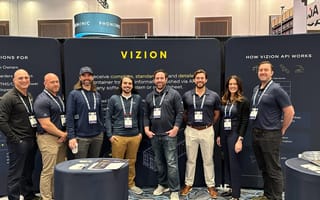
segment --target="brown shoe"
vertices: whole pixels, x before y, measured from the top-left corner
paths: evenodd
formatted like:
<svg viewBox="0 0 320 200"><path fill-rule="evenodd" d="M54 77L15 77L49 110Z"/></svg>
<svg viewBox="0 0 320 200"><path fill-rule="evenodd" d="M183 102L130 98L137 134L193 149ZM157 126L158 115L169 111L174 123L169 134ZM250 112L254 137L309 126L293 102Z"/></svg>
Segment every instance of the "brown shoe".
<svg viewBox="0 0 320 200"><path fill-rule="evenodd" d="M216 187L208 187L207 190L208 188L208 192L211 197L212 198L216 199L217 197L217 192L215 188Z"/></svg>
<svg viewBox="0 0 320 200"><path fill-rule="evenodd" d="M185 185L184 187L180 192L181 195L184 196L185 196L192 190L192 186Z"/></svg>

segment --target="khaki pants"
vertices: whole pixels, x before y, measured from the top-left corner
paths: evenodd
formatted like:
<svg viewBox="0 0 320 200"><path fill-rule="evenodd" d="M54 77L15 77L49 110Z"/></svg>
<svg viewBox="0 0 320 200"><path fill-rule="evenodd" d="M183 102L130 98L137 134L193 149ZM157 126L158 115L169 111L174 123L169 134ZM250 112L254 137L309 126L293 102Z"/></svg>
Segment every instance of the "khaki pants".
<svg viewBox="0 0 320 200"><path fill-rule="evenodd" d="M55 165L63 161L65 161L66 157L66 144L64 143L57 143L58 137L50 134L44 133L46 134L37 134L37 142L41 153L43 166L42 169L40 179L40 192L42 200L52 200L54 195L53 192L54 190L53 185L53 181L54 169Z"/></svg>
<svg viewBox="0 0 320 200"><path fill-rule="evenodd" d="M189 126L185 127L185 135L186 149L187 159L185 177L185 185L192 186L194 182L195 171L199 145L201 149L201 153L203 161L203 167L206 185L209 187L215 186L215 177L213 157L214 149L214 131L213 126L203 130L198 130L194 129Z"/></svg>
<svg viewBox="0 0 320 200"><path fill-rule="evenodd" d="M117 141L112 142L112 157L115 158L128 159L129 161L128 187L130 188L133 187L135 184L134 180L136 175L135 166L137 155L138 150L142 137L140 133L139 135L135 136L121 136L117 135L113 136L116 137Z"/></svg>

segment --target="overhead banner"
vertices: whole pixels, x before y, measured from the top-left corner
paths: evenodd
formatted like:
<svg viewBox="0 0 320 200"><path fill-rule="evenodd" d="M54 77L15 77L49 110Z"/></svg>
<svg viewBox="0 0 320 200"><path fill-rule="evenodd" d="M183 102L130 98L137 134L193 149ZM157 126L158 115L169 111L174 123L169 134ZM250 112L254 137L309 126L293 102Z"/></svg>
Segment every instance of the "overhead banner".
<svg viewBox="0 0 320 200"><path fill-rule="evenodd" d="M208 81L207 85L211 90L220 91L220 68L221 64L220 55L220 44L218 40L214 39L70 39L65 42L64 47L64 62L66 82L66 91L68 94L79 77L79 68L86 65L92 67L94 73L94 77L98 90L102 95L104 106L106 108L107 99L118 92L121 75L132 75L135 80L135 87L143 98L153 89L153 72L161 68L166 70L169 75L168 84L179 91L181 95L188 90L194 88L193 81L193 74L196 69L203 68L208 72ZM149 139L144 137L138 153L137 168L137 184L143 186L155 186L156 180L154 161ZM185 156L184 137L181 131L178 146L179 156L180 178L184 181Z"/></svg>
<svg viewBox="0 0 320 200"><path fill-rule="evenodd" d="M25 69L30 74L31 80L30 78L31 83L28 91L33 95L34 99L43 89L43 78L46 73L51 72L56 73L60 78L61 76L60 44L56 39L40 38L7 37L0 37L0 97L9 90L14 87L13 82L13 75L16 70L21 69ZM6 139L0 131L0 180L1 178L0 187L0 196L6 195L7 191L7 172L9 159L7 152ZM40 168L38 168L36 174L35 188L38 188ZM35 167L39 167L39 162Z"/></svg>
<svg viewBox="0 0 320 200"><path fill-rule="evenodd" d="M319 146L320 136L318 132L320 128L318 117L320 111L320 107L316 106L320 96L316 90L315 85L318 81L316 74L320 73L319 65L320 61L319 53L320 51L320 35L290 35L290 36L258 37L253 37L233 38L226 42L226 69L225 73L226 77L233 74L239 75L242 79L244 84L244 91L246 96L251 99L253 87L260 83L256 74L259 61L268 60L274 64L274 71L273 80L281 86L290 96L295 109L295 116L293 122L283 137L283 141L281 147L281 157L282 165L287 158L297 157L299 153L309 150L319 150ZM248 187L262 187L263 184L251 146L251 130L249 126L245 140L245 145L242 159L244 168L243 179L243 186Z"/></svg>
<svg viewBox="0 0 320 200"><path fill-rule="evenodd" d="M87 13L80 13L74 16L75 28L75 37L80 38L80 37L99 36L109 36L111 37L120 36L120 23L121 19L118 16L106 13L89 12Z"/></svg>

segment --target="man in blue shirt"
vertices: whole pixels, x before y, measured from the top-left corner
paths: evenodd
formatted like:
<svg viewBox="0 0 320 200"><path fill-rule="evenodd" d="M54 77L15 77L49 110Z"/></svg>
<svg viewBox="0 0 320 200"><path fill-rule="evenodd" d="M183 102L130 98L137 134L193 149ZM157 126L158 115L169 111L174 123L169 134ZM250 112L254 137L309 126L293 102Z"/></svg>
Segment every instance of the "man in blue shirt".
<svg viewBox="0 0 320 200"><path fill-rule="evenodd" d="M143 118L142 113L142 98L137 92L134 87L134 79L130 76L125 76L120 79L119 94L112 95L108 102L107 110L106 115L106 132L109 139L112 145L112 157L115 158L128 159L129 161L128 186L131 191L136 194L142 194L143 190L136 186L134 181L136 173L135 166L137 154L142 137L142 122Z"/></svg>
<svg viewBox="0 0 320 200"><path fill-rule="evenodd" d="M94 82L93 72L91 68L87 66L85 66L80 69L79 76L79 81L75 84L74 89L70 93L67 100L66 113L67 130L69 141L69 147L74 150L78 148L78 151L73 151L75 155L75 158L92 158L100 156L101 147L103 142L103 136L104 128L102 120L101 95L97 92L95 83Z"/></svg>
<svg viewBox="0 0 320 200"><path fill-rule="evenodd" d="M201 149L205 179L208 190L208 192L212 198L217 198L217 192L215 188L215 178L213 157L214 149L214 125L220 117L220 96L215 92L206 88L207 78L206 70L200 69L194 72L193 80L195 84L195 88L186 92L183 96L183 102L185 109L185 113L187 121L187 125L185 129L185 135L187 159L185 177L185 186L181 191L181 195L186 195L191 191L194 180L196 164L199 146Z"/></svg>
<svg viewBox="0 0 320 200"><path fill-rule="evenodd" d="M144 117L144 126L145 134L150 138L155 157L155 161L158 174L158 186L153 193L155 195L161 195L163 192L172 191L170 196L171 200L179 200L179 195L180 183L178 166L177 143L177 136L183 117L183 106L181 97L179 93L171 87L166 85L168 80L168 74L163 70L161 69L154 72L154 79L155 89L147 95L146 99Z"/></svg>
<svg viewBox="0 0 320 200"><path fill-rule="evenodd" d="M53 192L53 181L54 169L55 165L65 160L66 156L66 146L65 142L67 137L66 128L65 107L64 103L61 98L58 94L60 87L60 83L56 74L49 73L44 76L44 84L45 88L42 93L39 94L35 101L34 106L35 114L37 119L39 123L37 133L37 141L42 158L42 168L40 180L40 192L42 200L50 200L54 199Z"/></svg>
<svg viewBox="0 0 320 200"><path fill-rule="evenodd" d="M253 147L258 166L262 172L264 183L264 196L255 198L256 199L269 200L282 200L283 184L283 177L280 160L280 145L282 140L282 136L285 134L293 119L294 115L294 108L292 105L289 95L276 83L271 79L274 73L272 64L268 61L262 61L258 66L258 77L261 83L253 89L253 94L251 104L250 120L252 121Z"/></svg>

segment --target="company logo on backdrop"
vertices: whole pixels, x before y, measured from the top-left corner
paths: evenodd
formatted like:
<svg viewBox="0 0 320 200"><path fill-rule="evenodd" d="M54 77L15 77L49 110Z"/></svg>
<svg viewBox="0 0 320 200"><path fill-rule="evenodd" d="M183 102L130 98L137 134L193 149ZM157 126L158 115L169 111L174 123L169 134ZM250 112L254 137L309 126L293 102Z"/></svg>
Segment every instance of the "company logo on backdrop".
<svg viewBox="0 0 320 200"><path fill-rule="evenodd" d="M80 37L95 36L112 36L110 37L120 36L120 19L118 16L110 14L104 13L97 13L91 12L93 13L81 13L74 16L75 26L75 37L80 38Z"/></svg>
<svg viewBox="0 0 320 200"><path fill-rule="evenodd" d="M133 60L133 59L137 60L144 59L167 59L167 51L165 50L122 50L120 53L122 59L124 60L128 59Z"/></svg>

